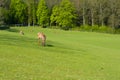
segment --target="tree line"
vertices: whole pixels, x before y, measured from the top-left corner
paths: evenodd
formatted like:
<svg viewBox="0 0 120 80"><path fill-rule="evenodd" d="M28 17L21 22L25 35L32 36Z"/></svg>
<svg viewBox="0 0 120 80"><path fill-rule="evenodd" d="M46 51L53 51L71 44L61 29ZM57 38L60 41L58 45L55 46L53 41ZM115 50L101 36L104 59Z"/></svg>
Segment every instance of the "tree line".
<svg viewBox="0 0 120 80"><path fill-rule="evenodd" d="M15 24L21 24L31 26L38 25L43 27L47 27L51 26L58 27L64 29L68 29L76 27L85 26L89 26L86 28L90 28L91 26L95 26L99 27L102 26L106 26L113 29L119 29L120 27L120 1L118 0L0 0L0 24L6 24L10 25Z"/></svg>

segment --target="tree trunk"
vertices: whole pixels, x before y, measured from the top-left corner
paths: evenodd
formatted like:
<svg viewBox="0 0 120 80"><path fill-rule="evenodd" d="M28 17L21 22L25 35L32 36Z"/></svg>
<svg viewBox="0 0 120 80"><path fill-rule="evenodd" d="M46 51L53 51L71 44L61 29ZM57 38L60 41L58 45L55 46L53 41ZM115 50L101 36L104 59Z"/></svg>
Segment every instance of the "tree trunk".
<svg viewBox="0 0 120 80"><path fill-rule="evenodd" d="M104 26L104 14L102 9L101 2L99 7L100 9L99 8L100 12L100 17L99 15L100 25L103 26Z"/></svg>
<svg viewBox="0 0 120 80"><path fill-rule="evenodd" d="M33 27L35 25L36 21L36 16L35 15L36 11L35 7L36 3L35 5L35 0L33 2L33 6L32 4L33 8L32 13L33 11L32 15L33 13Z"/></svg>
<svg viewBox="0 0 120 80"><path fill-rule="evenodd" d="M94 25L94 11L95 10L91 9L91 23L93 27Z"/></svg>
<svg viewBox="0 0 120 80"><path fill-rule="evenodd" d="M83 1L83 10L82 8L83 12L83 25L85 26L86 25L85 14L85 1Z"/></svg>
<svg viewBox="0 0 120 80"><path fill-rule="evenodd" d="M30 27L31 21L31 8L29 4L28 9L28 27Z"/></svg>
<svg viewBox="0 0 120 80"><path fill-rule="evenodd" d="M83 25L87 24L84 22L86 22L85 19L85 8L83 8Z"/></svg>

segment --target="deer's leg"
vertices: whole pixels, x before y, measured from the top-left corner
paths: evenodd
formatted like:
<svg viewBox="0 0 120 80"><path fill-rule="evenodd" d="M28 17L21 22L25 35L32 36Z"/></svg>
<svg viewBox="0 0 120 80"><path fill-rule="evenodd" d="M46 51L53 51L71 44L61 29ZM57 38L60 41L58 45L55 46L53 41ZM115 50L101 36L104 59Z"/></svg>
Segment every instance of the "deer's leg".
<svg viewBox="0 0 120 80"><path fill-rule="evenodd" d="M42 46L45 46L45 41L42 41Z"/></svg>
<svg viewBox="0 0 120 80"><path fill-rule="evenodd" d="M40 45L40 39L38 39L38 45Z"/></svg>

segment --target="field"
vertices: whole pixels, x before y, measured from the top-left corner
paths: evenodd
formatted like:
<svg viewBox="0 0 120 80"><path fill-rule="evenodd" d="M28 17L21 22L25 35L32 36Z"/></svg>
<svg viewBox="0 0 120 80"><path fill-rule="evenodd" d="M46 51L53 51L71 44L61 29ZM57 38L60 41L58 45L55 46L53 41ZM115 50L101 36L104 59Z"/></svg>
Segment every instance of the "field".
<svg viewBox="0 0 120 80"><path fill-rule="evenodd" d="M69 31L67 31L52 29L44 29L37 27L13 27L9 30L0 30L0 80L120 80L120 35L99 33L91 32ZM37 38L37 34L39 31L45 33L47 37L47 42L45 47L39 46L38 45ZM21 35L19 34L19 30L23 30L25 34L26 35Z"/></svg>

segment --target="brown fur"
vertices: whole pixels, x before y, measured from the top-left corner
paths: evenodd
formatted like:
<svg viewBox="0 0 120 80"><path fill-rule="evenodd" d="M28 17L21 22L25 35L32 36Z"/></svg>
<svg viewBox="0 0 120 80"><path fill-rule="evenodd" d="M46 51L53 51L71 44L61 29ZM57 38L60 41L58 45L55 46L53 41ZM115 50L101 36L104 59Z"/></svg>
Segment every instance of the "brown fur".
<svg viewBox="0 0 120 80"><path fill-rule="evenodd" d="M20 35L24 35L24 33L21 29L20 34Z"/></svg>
<svg viewBox="0 0 120 80"><path fill-rule="evenodd" d="M41 40L42 42L42 46L45 46L46 41L46 37L45 34L44 34L40 32L38 34L38 43L39 45Z"/></svg>

